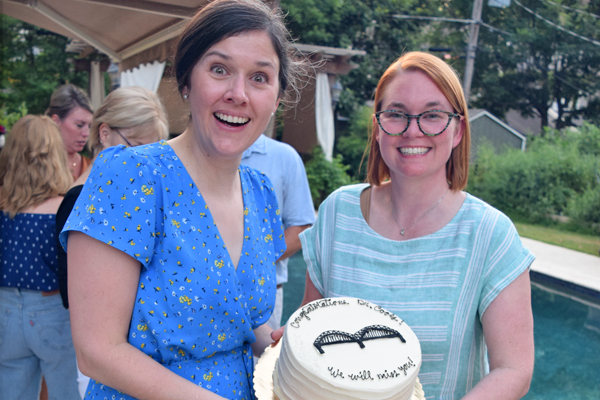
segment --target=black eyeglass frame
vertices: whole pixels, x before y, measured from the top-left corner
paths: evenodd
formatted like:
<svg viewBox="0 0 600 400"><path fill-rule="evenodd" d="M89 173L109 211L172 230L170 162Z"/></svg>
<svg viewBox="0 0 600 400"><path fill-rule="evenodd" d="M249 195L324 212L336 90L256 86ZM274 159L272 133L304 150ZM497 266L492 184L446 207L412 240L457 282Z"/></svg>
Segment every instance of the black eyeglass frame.
<svg viewBox="0 0 600 400"><path fill-rule="evenodd" d="M122 137L125 141L129 147L136 147L129 142L125 136L121 134L119 130L120 128L115 127L111 127L109 126L110 129L116 131L118 135Z"/></svg>
<svg viewBox="0 0 600 400"><path fill-rule="evenodd" d="M453 113L441 110L429 110L419 114L415 115L407 114L397 110L391 109L389 110L385 110L375 113L376 118L379 126L387 135L392 136L400 136L404 134L408 129L413 118L416 119L419 130L425 135L430 137L434 137L439 135L445 131L448 127L453 118L457 117L462 118L463 116L457 113ZM446 114L450 117L446 125L439 133L435 134L430 134L425 132L422 128L420 124L420 118L424 115L433 112L440 112ZM384 113L386 112L395 112L403 115L407 117L408 121L406 126L404 130L397 134L392 134L388 132L384 129L380 120L380 114Z"/></svg>

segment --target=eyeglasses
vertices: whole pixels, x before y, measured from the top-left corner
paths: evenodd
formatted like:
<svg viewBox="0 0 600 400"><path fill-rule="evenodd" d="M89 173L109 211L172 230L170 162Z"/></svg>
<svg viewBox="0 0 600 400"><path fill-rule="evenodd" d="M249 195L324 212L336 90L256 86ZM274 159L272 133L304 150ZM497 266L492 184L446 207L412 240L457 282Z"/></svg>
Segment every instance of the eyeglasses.
<svg viewBox="0 0 600 400"><path fill-rule="evenodd" d="M128 147L134 147L127 139L127 138L120 133L119 128L114 127L110 127L110 129L116 131L119 136L127 143Z"/></svg>
<svg viewBox="0 0 600 400"><path fill-rule="evenodd" d="M430 110L417 115L410 115L397 110L384 110L375 114L379 125L384 132L391 136L399 136L406 132L412 119L416 119L420 131L427 136L436 136L444 132L451 122L452 118L456 117L463 118L460 114L439 110Z"/></svg>

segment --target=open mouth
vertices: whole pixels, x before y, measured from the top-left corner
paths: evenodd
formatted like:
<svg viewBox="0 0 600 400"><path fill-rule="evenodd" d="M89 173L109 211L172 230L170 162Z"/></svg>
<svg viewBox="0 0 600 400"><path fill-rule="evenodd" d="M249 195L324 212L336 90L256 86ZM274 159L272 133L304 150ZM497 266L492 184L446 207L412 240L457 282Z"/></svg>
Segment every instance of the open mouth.
<svg viewBox="0 0 600 400"><path fill-rule="evenodd" d="M250 118L244 117L240 117L228 115L221 113L214 113L214 116L221 122L225 124L230 126L237 127L242 126L246 124L250 121Z"/></svg>
<svg viewBox="0 0 600 400"><path fill-rule="evenodd" d="M425 154L430 151L430 148L426 147L401 147L398 149L402 155L421 155Z"/></svg>

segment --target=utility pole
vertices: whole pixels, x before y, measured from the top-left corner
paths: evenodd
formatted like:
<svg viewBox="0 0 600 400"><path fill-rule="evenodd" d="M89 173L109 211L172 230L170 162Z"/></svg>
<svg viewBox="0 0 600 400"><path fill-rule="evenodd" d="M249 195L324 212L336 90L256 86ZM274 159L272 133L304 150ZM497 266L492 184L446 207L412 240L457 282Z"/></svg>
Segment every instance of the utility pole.
<svg viewBox="0 0 600 400"><path fill-rule="evenodd" d="M481 21L481 17L483 4L483 0L474 0L471 21L472 19L470 30L467 52L465 73L463 83L463 89L467 103L469 102L471 85L472 79L473 77L474 65L478 41L479 25Z"/></svg>

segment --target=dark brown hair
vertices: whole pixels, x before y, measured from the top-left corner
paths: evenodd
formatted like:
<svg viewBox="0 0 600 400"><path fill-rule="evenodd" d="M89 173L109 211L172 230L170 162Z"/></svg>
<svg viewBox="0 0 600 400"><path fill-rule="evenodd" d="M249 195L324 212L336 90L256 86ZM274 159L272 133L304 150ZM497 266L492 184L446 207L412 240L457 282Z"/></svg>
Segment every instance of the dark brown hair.
<svg viewBox="0 0 600 400"><path fill-rule="evenodd" d="M286 91L297 93L296 78L302 64L294 60L288 46L290 36L283 22L282 12L279 8L272 9L261 1L255 0L217 0L210 3L200 10L189 22L180 36L174 61L178 88L181 94L184 87L189 85L189 81L192 70L200 58L215 44L230 37L252 31L262 31L268 34L279 60L279 91L280 97L285 98Z"/></svg>

